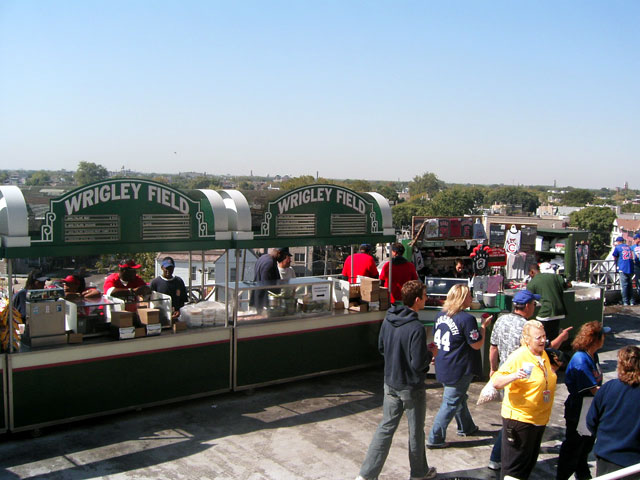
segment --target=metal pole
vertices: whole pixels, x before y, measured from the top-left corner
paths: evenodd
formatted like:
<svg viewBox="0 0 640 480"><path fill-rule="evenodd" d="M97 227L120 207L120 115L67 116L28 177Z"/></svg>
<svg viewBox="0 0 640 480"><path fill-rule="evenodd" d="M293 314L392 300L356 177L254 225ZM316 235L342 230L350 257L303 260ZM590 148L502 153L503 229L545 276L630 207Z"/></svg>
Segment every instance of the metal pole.
<svg viewBox="0 0 640 480"><path fill-rule="evenodd" d="M201 299L204 300L206 296L205 293L205 252L206 251L202 250L201 255L202 264L201 277Z"/></svg>
<svg viewBox="0 0 640 480"><path fill-rule="evenodd" d="M392 263L393 257L392 244L391 242L389 246L390 248L389 269L388 276L389 280L388 284L389 302L391 303L392 280Z"/></svg>
<svg viewBox="0 0 640 480"><path fill-rule="evenodd" d="M192 292L192 252L193 251L189 250L188 273L188 282L189 294L193 293Z"/></svg>
<svg viewBox="0 0 640 480"><path fill-rule="evenodd" d="M242 261L242 267L240 276L236 275L238 280L238 277L240 281L244 281L244 277L246 265L246 249L242 249L241 251Z"/></svg>
<svg viewBox="0 0 640 480"><path fill-rule="evenodd" d="M352 244L350 247L350 258L349 256L350 262L350 274L348 280L351 285L352 282L352 278L354 278L354 261L353 257L354 253L354 247Z"/></svg>
<svg viewBox="0 0 640 480"><path fill-rule="evenodd" d="M327 274L328 254L328 252L329 246L325 246L325 250L324 269L324 274L323 274L326 278Z"/></svg>
<svg viewBox="0 0 640 480"><path fill-rule="evenodd" d="M12 259L7 258L7 286L9 315L8 318L8 328L10 329L9 342L9 347L8 351L11 353L14 353L14 339L13 318L14 320L13 311L13 287L12 274L13 276L12 267ZM23 318L23 323L25 320Z"/></svg>

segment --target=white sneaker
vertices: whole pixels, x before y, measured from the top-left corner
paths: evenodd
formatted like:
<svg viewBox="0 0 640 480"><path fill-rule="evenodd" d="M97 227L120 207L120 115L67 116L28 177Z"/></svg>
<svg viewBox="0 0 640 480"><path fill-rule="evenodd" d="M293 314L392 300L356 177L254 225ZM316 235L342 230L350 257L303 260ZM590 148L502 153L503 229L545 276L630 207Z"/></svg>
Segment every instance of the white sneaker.
<svg viewBox="0 0 640 480"><path fill-rule="evenodd" d="M437 471L435 467L430 467L426 475L422 477L410 477L410 480L429 480L433 479L437 477Z"/></svg>
<svg viewBox="0 0 640 480"><path fill-rule="evenodd" d="M488 464L488 468L492 470L496 471L501 469L501 462L497 462L493 461L490 460Z"/></svg>
<svg viewBox="0 0 640 480"><path fill-rule="evenodd" d="M377 480L377 477L373 479L367 479L359 475L358 476L355 480Z"/></svg>

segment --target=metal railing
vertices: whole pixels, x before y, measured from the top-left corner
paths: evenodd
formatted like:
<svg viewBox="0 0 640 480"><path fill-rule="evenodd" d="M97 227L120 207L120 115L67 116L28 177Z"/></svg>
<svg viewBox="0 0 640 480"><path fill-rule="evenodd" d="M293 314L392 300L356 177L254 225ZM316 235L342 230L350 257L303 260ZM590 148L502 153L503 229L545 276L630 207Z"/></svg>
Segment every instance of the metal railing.
<svg viewBox="0 0 640 480"><path fill-rule="evenodd" d="M640 463L634 465L600 476L594 478L593 480L614 480L621 479L633 476L637 478L640 473Z"/></svg>
<svg viewBox="0 0 640 480"><path fill-rule="evenodd" d="M619 274L617 270L615 260L592 260L590 263L590 274L589 279L590 283L604 287L605 290L620 290L620 281Z"/></svg>

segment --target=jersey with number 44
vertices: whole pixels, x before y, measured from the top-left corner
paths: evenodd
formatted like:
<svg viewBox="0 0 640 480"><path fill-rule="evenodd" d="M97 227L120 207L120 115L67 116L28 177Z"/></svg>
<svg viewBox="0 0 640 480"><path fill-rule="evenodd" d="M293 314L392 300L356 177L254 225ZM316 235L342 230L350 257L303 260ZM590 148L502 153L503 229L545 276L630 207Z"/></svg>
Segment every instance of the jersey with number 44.
<svg viewBox="0 0 640 480"><path fill-rule="evenodd" d="M436 318L434 332L434 342L438 348L438 353L435 361L436 367L436 378L445 385L456 383L463 376L468 374L481 375L481 359L479 350L473 349L470 345L482 339L476 318L466 312L459 312L451 317L442 311Z"/></svg>

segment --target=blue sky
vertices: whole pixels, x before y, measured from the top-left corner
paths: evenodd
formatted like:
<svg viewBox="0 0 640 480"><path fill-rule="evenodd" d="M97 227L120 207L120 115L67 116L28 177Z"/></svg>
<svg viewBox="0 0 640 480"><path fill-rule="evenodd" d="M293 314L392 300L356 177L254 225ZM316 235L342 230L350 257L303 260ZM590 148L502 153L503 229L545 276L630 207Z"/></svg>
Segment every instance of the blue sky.
<svg viewBox="0 0 640 480"><path fill-rule="evenodd" d="M0 0L0 168L75 170L79 161L95 162L114 170L124 167L145 172L201 171L211 174L299 175L308 174L334 178L407 180L428 170L449 183L553 184L595 188L621 186L627 180L631 188L640 188L640 2L634 1L280 1L62 1Z"/></svg>

